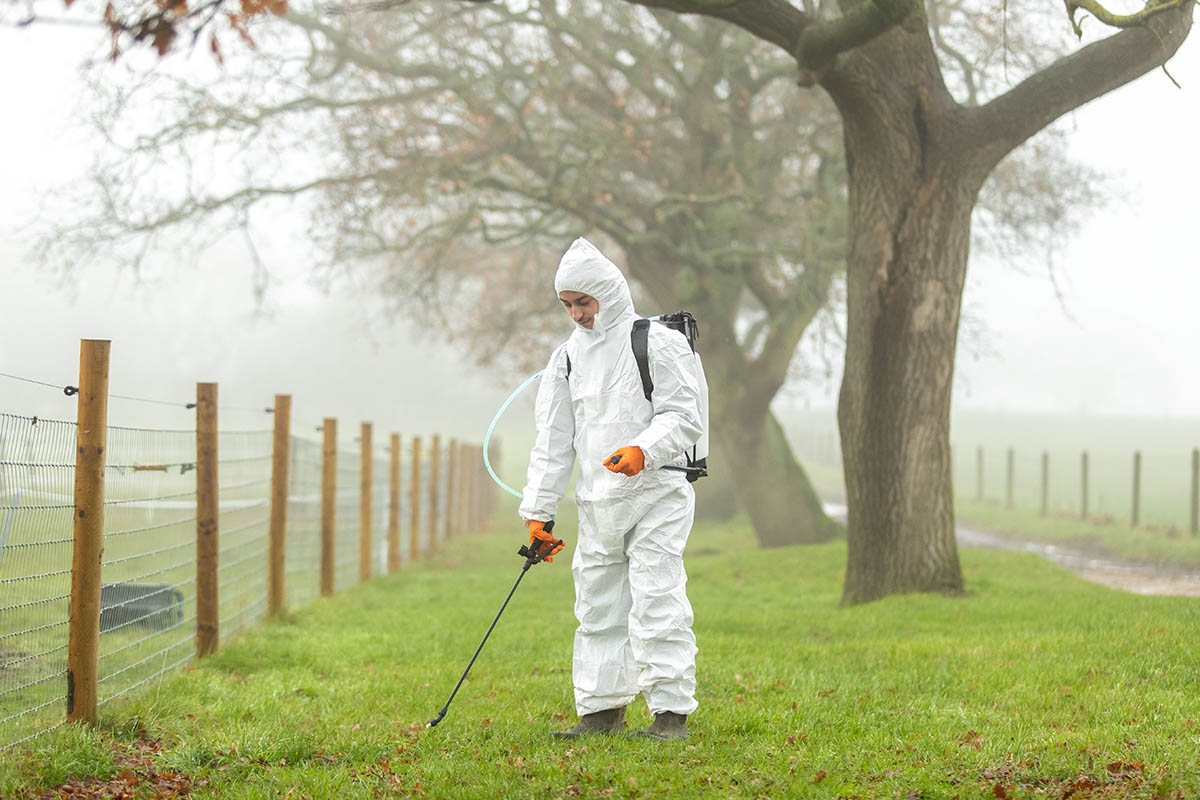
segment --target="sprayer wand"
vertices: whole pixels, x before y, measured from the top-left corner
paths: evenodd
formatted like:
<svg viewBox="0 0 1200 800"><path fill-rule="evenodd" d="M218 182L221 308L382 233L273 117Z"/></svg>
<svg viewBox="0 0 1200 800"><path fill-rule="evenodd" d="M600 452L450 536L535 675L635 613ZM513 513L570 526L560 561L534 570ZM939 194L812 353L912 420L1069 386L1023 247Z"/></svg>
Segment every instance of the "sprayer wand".
<svg viewBox="0 0 1200 800"><path fill-rule="evenodd" d="M522 545L517 553L526 558L517 579L467 667L450 696L435 718L427 722L427 729L438 725L446 715L449 707L477 658L524 576L531 566L541 562L558 547L564 544L562 540L547 542L538 540L530 545ZM554 520L545 523L543 530L549 532L553 530Z"/></svg>

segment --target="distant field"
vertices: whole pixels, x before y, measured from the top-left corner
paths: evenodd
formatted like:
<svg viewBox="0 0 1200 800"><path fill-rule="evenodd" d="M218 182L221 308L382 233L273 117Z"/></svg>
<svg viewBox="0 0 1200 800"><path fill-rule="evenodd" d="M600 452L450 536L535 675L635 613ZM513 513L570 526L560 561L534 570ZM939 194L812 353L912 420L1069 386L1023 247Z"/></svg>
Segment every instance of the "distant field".
<svg viewBox="0 0 1200 800"><path fill-rule="evenodd" d="M959 413L952 420L951 439L953 445L955 494L957 498L976 501L978 490L977 449L983 448L983 501L1003 504L1006 498L1006 464L1008 448L1014 451L1013 501L1018 510L1039 511L1041 503L1041 453L1049 453L1049 513L1061 515L1079 514L1082 506L1081 455L1086 449L1089 460L1088 516L1128 524L1132 508L1134 451L1142 451L1140 524L1184 527L1189 523L1192 449L1200 446L1200 420L1107 418L1071 416ZM834 412L800 412L783 419L800 458L808 464L840 468Z"/></svg>

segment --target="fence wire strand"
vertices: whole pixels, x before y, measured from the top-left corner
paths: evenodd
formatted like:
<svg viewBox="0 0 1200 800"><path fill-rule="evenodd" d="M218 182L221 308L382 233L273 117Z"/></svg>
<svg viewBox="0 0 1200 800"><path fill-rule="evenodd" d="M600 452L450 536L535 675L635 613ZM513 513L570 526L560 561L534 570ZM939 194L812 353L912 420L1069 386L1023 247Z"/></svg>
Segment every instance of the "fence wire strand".
<svg viewBox="0 0 1200 800"><path fill-rule="evenodd" d="M169 673L194 658L196 633L196 431L109 427L107 434L97 703L105 705ZM75 424L0 413L0 753L64 724L74 517ZM218 623L222 643L258 623L266 614L273 434L265 431L225 431L218 434ZM293 436L290 445L285 572L286 605L300 608L320 595L322 442ZM401 441L398 504L399 564L411 563L414 537L423 556L446 538L450 515L449 452L444 446L435 466L428 446L421 455L417 532L413 537L411 440ZM349 442L336 455L334 586L338 592L359 583L361 450ZM390 441L378 440L372 448L370 574L387 573L391 506ZM438 470L437 510L431 510L431 476ZM429 529L435 512L438 530Z"/></svg>
<svg viewBox="0 0 1200 800"><path fill-rule="evenodd" d="M0 577L6 582L0 596L0 747L24 741L63 722L65 703L62 688L67 668L68 616L72 549L75 433L74 424L0 414Z"/></svg>

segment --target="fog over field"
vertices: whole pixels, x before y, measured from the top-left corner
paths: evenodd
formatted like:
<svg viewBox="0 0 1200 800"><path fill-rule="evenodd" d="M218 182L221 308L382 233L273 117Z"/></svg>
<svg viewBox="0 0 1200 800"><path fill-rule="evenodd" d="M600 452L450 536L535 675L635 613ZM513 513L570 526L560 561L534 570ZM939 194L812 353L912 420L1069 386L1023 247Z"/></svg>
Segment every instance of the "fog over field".
<svg viewBox="0 0 1200 800"><path fill-rule="evenodd" d="M197 380L219 381L223 405L250 408L268 405L274 392L293 393L298 429L331 414L352 423L369 418L384 430L440 431L480 439L495 409L522 376L480 371L467 355L438 342L439 333L386 322L378 305L346 281L325 292L312 286L304 256L284 234L261 253L272 278L262 303L255 298L253 268L234 240L205 255L193 269L182 253L177 264L152 263L142 277L81 265L66 279L61 266L30 263L21 236L23 226L54 208L45 205L47 189L86 178L90 150L96 146L86 125L74 118L83 87L79 65L95 41L96 30L39 28L0 31L0 62L9 79L0 90L9 122L0 133L4 180L0 185L0 215L5 232L0 242L0 372L60 384L74 382L80 337L113 339L111 392L174 402L190 400ZM1200 152L1179 143L1200 126L1200 48L1188 44L1170 66L1179 90L1159 71L1089 105L1072 119L1075 154L1110 174L1111 203L1082 223L1079 234L1010 264L981 254L969 269L955 393L956 412L1065 415L1082 422L1113 416L1184 419L1200 418L1199 318L1200 272L1194 242L1194 205L1185 194L1200 183ZM776 401L780 412L823 410L832 425L841 354L833 346L824 352L832 368L790 388ZM0 412L71 419L75 403L54 390L0 378ZM114 400L109 408L114 425L188 427L192 416L178 408ZM224 419L237 426L265 426L258 412L229 410ZM516 405L504 425L518 432L530 409L528 401ZM449 316L487 314L486 308L449 309ZM804 357L821 362L809 346Z"/></svg>

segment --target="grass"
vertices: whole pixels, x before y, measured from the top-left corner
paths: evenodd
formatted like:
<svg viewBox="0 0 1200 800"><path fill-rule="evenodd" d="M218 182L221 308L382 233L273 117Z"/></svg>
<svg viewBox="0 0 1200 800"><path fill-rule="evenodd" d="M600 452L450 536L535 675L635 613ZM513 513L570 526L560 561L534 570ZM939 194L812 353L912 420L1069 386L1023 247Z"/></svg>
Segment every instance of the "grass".
<svg viewBox="0 0 1200 800"><path fill-rule="evenodd" d="M0 797L22 798L72 777L132 775L134 797L154 797L163 775L188 777L193 797L251 798L740 797L980 798L1087 797L1190 798L1200 795L1200 730L1194 690L1200 675L1194 644L1200 600L1130 596L1083 582L1031 555L964 550L966 597L902 596L855 608L839 608L845 544L772 550L740 549L752 537L745 522L698 526L689 545L689 593L697 614L699 706L688 742L664 744L603 737L567 744L546 734L574 722L570 677L573 593L566 559L537 567L526 577L442 725L429 731L422 726L442 706L519 571L516 536L474 535L453 541L427 562L341 593L250 632L211 658L104 710L97 731L69 727L49 734L0 760ZM649 722L640 700L630 709L631 727Z"/></svg>
<svg viewBox="0 0 1200 800"><path fill-rule="evenodd" d="M1190 535L1187 530L1173 525L1147 524L1135 528L1106 516L1089 517L1086 521L1075 514L1057 513L1043 517L1037 512L1018 509L1006 509L1000 502L981 502L959 498L956 504L957 519L962 524L1002 534L1010 538L1073 546L1091 551L1098 551L1122 558L1174 566L1200 567L1200 537Z"/></svg>

